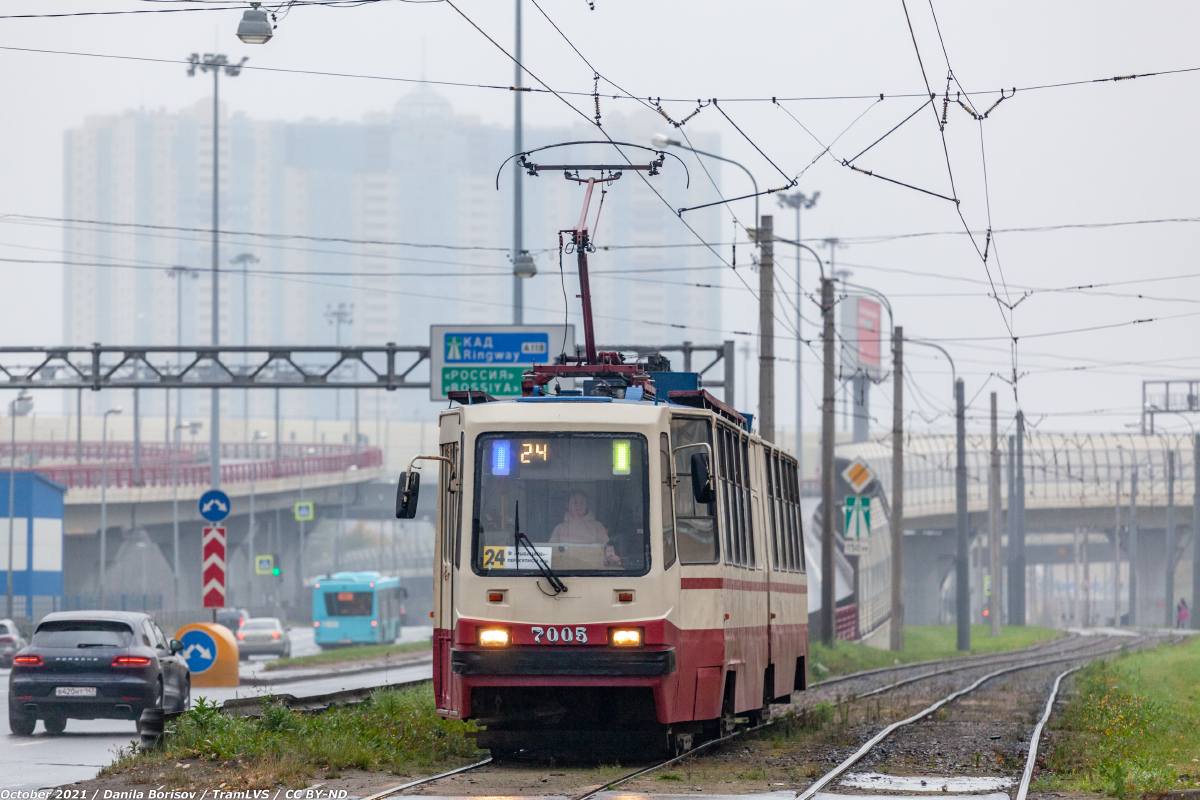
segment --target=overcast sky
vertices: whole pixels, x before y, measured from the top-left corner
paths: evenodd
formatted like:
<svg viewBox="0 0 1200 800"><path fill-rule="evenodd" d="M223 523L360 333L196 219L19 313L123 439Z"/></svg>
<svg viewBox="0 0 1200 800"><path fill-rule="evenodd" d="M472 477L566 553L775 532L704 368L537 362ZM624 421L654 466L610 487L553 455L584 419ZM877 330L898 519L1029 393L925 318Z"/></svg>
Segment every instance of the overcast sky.
<svg viewBox="0 0 1200 800"><path fill-rule="evenodd" d="M803 237L826 257L822 238L842 238L835 260L860 283L886 293L907 336L938 341L951 352L980 418L990 390L999 391L1002 414L1011 415L1017 401L1009 384L1014 364L1008 325L1017 337L1019 403L1043 430L1124 430L1138 419L1142 380L1200 376L1200 275L1191 241L1200 226L1194 221L1021 232L1006 229L1200 217L1197 90L1200 72L1092 83L1093 79L1199 67L1200 7L1190 3L1019 2L976 4L934 2L945 53L927 0L907 2L920 63L901 2L664 2L539 0L546 12L601 75L638 97L691 98L662 104L676 121L692 113L696 98L716 98L744 136L711 105L690 120L684 130L718 133L725 154L750 166L762 187L783 186L851 126L800 179L800 190L821 193L816 207L804 214ZM0 46L163 59L217 50L254 67L501 85L512 84L512 63L469 20L507 49L513 41L513 2L454 0L457 5L389 1L354 7L297 7L280 20L275 39L265 46L244 46L233 36L241 10L0 20ZM0 49L4 83L0 129L0 214L62 215L62 134L89 116L140 108L176 111L210 95L209 78L188 78L182 65ZM367 113L387 110L414 85L395 81L250 70L221 88L231 108L261 119L359 120ZM5 345L62 342L61 268L0 264L0 338ZM1018 87L980 123L952 101L944 134L954 186L933 110L925 109L855 163L863 169L961 201L958 208L972 230L996 229L985 267L952 202L853 171L841 164L913 113L926 89L922 63L941 113L948 58L955 77L980 112ZM591 92L593 71L526 0L524 59L530 70L556 90ZM949 428L950 379L944 360L915 346L908 349L914 428ZM198 4L121 0L5 0L0 15L109 10L161 11ZM59 258L59 231L6 221L0 228L0 257ZM460 112L511 125L512 93L500 90L435 86ZM570 124L581 117L552 94L530 94L524 104L529 125ZM725 329L743 330L757 318L753 299L726 270ZM816 423L818 365L809 351L804 394L808 421ZM637 102L604 98L601 113L658 115ZM794 235L794 216L763 197L782 236ZM890 386L873 394L873 414L890 428ZM780 419L789 421L791 378L780 380ZM735 170L723 171L725 196L746 192ZM804 261L805 291L816 291L817 266ZM780 246L781 270L794 275L794 251ZM1032 293L1027 290L1119 283L1090 290ZM569 98L588 118L594 114L591 98ZM1004 311L991 296L990 280L1011 304ZM753 205L744 200L733 210L748 223ZM817 319L817 307L802 297L804 317ZM779 315L795 315L790 301L780 301ZM1029 87L1075 81L1082 85L1039 89ZM770 100L838 96L859 99ZM1162 424L1187 431L1183 419Z"/></svg>

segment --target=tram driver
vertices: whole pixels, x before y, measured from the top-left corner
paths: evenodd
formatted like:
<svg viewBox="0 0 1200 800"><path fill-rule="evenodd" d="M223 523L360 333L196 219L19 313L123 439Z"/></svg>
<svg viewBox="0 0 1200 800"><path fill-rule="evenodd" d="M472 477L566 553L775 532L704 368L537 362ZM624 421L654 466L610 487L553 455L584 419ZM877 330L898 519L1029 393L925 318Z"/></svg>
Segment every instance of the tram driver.
<svg viewBox="0 0 1200 800"><path fill-rule="evenodd" d="M590 509L588 494L582 491L575 491L570 494L563 522L555 527L550 538L551 544L580 545L596 547L603 546L605 567L621 566L621 559L610 539L607 528L595 518Z"/></svg>

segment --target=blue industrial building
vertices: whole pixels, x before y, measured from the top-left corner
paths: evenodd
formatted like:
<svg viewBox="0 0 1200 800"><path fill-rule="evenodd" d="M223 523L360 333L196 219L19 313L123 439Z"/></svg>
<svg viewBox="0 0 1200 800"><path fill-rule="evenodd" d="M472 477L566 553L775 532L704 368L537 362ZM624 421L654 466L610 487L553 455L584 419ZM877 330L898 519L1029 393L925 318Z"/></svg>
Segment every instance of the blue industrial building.
<svg viewBox="0 0 1200 800"><path fill-rule="evenodd" d="M12 541L9 543L9 505L11 472L0 473L0 578L0 593L7 590L10 548L12 555L12 580L15 612L20 616L29 616L29 610L34 609L34 597L61 598L63 593L63 575L64 497L67 489L36 472L17 471L13 490ZM56 607L58 601L51 599L51 605ZM18 600L24 600L22 609Z"/></svg>

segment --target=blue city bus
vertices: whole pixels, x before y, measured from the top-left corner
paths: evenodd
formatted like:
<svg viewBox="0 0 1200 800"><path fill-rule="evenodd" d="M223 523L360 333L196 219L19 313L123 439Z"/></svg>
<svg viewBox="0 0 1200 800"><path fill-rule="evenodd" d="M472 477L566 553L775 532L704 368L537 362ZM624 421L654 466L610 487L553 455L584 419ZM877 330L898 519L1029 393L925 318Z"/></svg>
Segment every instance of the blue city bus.
<svg viewBox="0 0 1200 800"><path fill-rule="evenodd" d="M403 623L404 613L403 600L407 595L398 578L384 576L377 572L340 572L317 578L313 592L313 620L315 641L322 649L349 645L391 643L398 637Z"/></svg>

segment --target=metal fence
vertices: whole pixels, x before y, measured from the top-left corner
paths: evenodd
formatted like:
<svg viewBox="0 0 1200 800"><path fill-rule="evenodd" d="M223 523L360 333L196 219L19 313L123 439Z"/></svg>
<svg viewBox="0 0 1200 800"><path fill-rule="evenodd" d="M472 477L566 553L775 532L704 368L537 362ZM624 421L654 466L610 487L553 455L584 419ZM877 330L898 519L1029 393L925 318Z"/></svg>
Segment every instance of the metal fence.
<svg viewBox="0 0 1200 800"><path fill-rule="evenodd" d="M173 458L159 454L165 447L148 448L156 454L147 458L144 454L140 465L136 466L129 459L111 460L106 466L99 462L48 464L20 470L36 472L69 489L99 488L104 481L109 488L147 487L210 485L211 467L207 462L207 450L192 448L180 449L178 466ZM241 483L299 476L336 473L354 469L380 468L383 463L382 449L372 447L360 448L357 453L349 446L325 447L315 453L304 452L307 448L297 446L287 447L288 456L275 459L272 451L265 456L253 454L246 445L222 448L222 459L257 458L263 459L221 464L221 483Z"/></svg>
<svg viewBox="0 0 1200 800"><path fill-rule="evenodd" d="M1168 460L1174 458L1174 492L1177 503L1190 504L1195 473L1192 437L1174 434L1149 435L1092 433L1088 434L1056 434L1027 432L1023 457L1026 503L1028 507L1101 506L1115 503L1118 483L1127 499L1133 470L1138 470L1138 505L1166 506L1168 492ZM952 511L955 503L955 436L939 434L912 434L905 436L905 516ZM967 436L967 492L971 510L986 509L990 436ZM889 436L870 442L839 445L837 455L852 458L859 456L869 463L890 498L892 492L891 441ZM1001 498L1007 497L1011 456L1011 437L1001 437Z"/></svg>

